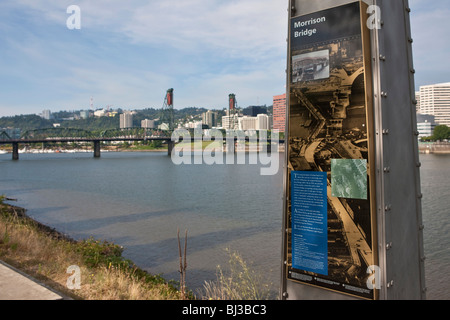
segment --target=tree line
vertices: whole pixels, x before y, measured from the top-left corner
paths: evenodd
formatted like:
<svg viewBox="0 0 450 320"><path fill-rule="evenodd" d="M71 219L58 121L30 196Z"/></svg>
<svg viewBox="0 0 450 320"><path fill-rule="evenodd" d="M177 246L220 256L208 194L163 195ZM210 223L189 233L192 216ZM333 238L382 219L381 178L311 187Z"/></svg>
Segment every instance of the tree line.
<svg viewBox="0 0 450 320"><path fill-rule="evenodd" d="M444 125L439 125L435 127L433 135L430 137L428 137L422 138L422 141L435 141L450 140L450 129L448 126Z"/></svg>
<svg viewBox="0 0 450 320"><path fill-rule="evenodd" d="M120 111L115 117L102 116L104 117L90 117L85 119L81 118L69 119L74 117L79 116L79 112L60 111L52 114L52 119L45 119L38 115L33 114L27 115L19 115L0 118L0 128L17 128L24 132L32 130L45 129L52 128L56 124L62 128L66 128L81 129L89 131L102 131L116 129L120 127ZM159 119L161 115L161 109L148 108L141 110L137 110L133 118L133 124L136 128L141 126L141 121L145 119ZM180 110L174 109L174 115L176 121L185 119L191 116L201 116L202 113L207 111L207 109L199 108L185 108Z"/></svg>

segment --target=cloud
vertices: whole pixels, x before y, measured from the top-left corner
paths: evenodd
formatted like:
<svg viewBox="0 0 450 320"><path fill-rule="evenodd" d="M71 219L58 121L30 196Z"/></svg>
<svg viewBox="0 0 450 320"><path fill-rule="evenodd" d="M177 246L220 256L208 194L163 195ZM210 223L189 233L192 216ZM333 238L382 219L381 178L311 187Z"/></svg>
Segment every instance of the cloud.
<svg viewBox="0 0 450 320"><path fill-rule="evenodd" d="M162 45L184 51L212 50L220 55L234 57L240 56L244 57L255 56L275 50L279 52L284 50L287 26L287 16L285 8L275 1L271 0L258 1L254 0L234 1L211 1L189 0L180 5L174 5L167 1L161 2L149 2L146 6L136 9L132 18L128 23L124 24L123 29L134 41Z"/></svg>
<svg viewBox="0 0 450 320"><path fill-rule="evenodd" d="M162 103L162 96L167 88L174 86L179 107L194 105L202 107L226 105L226 98L230 92L240 93L242 105L256 102L261 96L261 103L271 103L272 91L277 95L284 85L285 69L287 18L286 6L272 0L237 0L221 1L217 0L155 1L134 0L126 1L97 0L61 1L37 0L17 0L0 3L0 31L5 31L5 47L0 54L1 82L6 82L6 74L21 79L27 96L34 96L36 100L24 99L36 108L66 106L87 105L91 94L98 105L143 105L159 107ZM66 29L67 7L75 3L81 8L81 30L73 32ZM23 106L18 88L3 93L2 103Z"/></svg>
<svg viewBox="0 0 450 320"><path fill-rule="evenodd" d="M175 88L176 107L192 106L221 108L226 106L229 92L237 94L238 103L243 107L253 104L271 104L272 96L283 92L285 83L287 23L287 3L273 0L187 0L181 1L149 0L76 0L11 0L0 2L0 38L2 45L0 52L0 114L39 112L44 108L54 109L88 107L91 95L99 108L108 105L138 107L161 107L164 93L169 88ZM447 33L450 27L448 0L410 0L413 42L417 85L449 81L450 67L446 62L450 46ZM66 28L67 8L74 3L81 8L81 31L71 31Z"/></svg>
<svg viewBox="0 0 450 320"><path fill-rule="evenodd" d="M450 52L450 43L448 35L448 30L450 30L450 21L448 18L450 15L450 10L448 7L448 1L444 0L427 1L421 0L410 0L410 5L412 9L411 16L411 25L413 41L414 64L416 71L416 82L417 86L442 82L448 82L450 79L450 66L447 62L448 58L448 52Z"/></svg>
<svg viewBox="0 0 450 320"><path fill-rule="evenodd" d="M287 27L287 16L286 5L280 5L279 1L267 0L231 0L227 1L215 0L186 0L177 2L162 0L145 1L139 0L122 1L100 0L92 1L83 0L75 2L81 8L82 28L88 30L100 30L125 36L135 43L162 46L183 51L194 51L215 50L231 56L244 56L284 49ZM74 1L24 0L17 0L16 8L30 12L34 12L36 18L64 26L66 20L69 16L65 10Z"/></svg>

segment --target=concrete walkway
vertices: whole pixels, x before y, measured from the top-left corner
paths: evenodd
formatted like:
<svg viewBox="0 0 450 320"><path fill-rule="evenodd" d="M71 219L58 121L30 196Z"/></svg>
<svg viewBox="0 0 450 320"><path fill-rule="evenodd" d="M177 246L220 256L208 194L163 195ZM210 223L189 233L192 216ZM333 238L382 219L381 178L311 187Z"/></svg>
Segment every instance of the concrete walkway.
<svg viewBox="0 0 450 320"><path fill-rule="evenodd" d="M35 280L9 265L1 261L0 262L0 300L63 300L64 298L60 295L40 284Z"/></svg>

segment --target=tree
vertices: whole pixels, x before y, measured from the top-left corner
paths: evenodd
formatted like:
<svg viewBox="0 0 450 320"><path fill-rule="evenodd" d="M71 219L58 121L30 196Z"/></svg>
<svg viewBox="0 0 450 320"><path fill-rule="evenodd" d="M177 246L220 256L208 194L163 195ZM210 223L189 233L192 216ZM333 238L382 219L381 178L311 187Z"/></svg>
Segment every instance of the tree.
<svg viewBox="0 0 450 320"><path fill-rule="evenodd" d="M450 129L448 126L444 125L440 125L435 127L433 136L433 140L437 141L439 140L450 139Z"/></svg>

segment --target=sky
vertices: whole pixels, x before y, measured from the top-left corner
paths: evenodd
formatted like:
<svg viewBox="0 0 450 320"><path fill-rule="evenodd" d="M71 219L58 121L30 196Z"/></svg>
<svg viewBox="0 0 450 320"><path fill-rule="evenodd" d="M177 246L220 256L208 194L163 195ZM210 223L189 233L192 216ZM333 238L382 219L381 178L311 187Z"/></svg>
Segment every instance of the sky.
<svg viewBox="0 0 450 320"><path fill-rule="evenodd" d="M235 93L239 108L254 105L272 105L274 96L285 92L286 75L287 0L185 0L181 1L161 0L0 0L0 116L40 113L46 108L52 111L89 109L92 96L94 109L107 107L127 109L162 108L167 89L174 88L174 108L195 107L219 110L227 107L229 93ZM450 81L450 64L447 59L450 51L450 37L446 34L450 27L450 4L448 0L410 0L411 13L416 86ZM72 5L80 7L80 29L69 29L66 24L74 12L66 10Z"/></svg>

